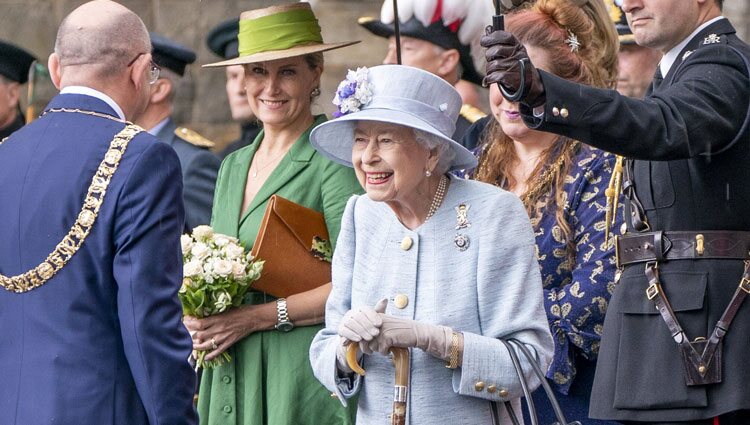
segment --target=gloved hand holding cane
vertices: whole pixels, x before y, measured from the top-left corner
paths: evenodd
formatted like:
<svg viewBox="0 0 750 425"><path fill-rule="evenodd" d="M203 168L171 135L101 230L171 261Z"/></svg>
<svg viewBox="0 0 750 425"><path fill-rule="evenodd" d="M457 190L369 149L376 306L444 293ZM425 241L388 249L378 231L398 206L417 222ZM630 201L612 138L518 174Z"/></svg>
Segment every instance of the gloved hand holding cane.
<svg viewBox="0 0 750 425"><path fill-rule="evenodd" d="M384 314L387 304L387 299L383 299L373 308L366 307L350 310L344 317L339 327L339 334L342 338L342 343L337 351L337 359L340 370L347 372L351 371L346 360L346 352L348 348L348 342L357 343L360 351L366 354L376 352L387 355L391 347L410 348L418 348L435 357L449 362L451 358L451 350L457 350L461 354L463 346L463 339L461 334L456 334L457 342L453 341L453 330L448 327L429 324Z"/></svg>

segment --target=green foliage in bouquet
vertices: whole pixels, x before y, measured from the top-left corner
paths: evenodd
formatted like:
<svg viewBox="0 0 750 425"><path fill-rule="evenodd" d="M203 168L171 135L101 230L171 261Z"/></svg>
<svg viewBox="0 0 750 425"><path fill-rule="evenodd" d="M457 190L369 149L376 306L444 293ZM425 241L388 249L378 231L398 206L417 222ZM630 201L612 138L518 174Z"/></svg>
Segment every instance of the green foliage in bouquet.
<svg viewBox="0 0 750 425"><path fill-rule="evenodd" d="M184 314L200 318L222 313L232 308L239 307L252 283L260 277L263 267L263 261L254 259L236 238L214 232L210 226L197 226L191 235L182 235L181 240L183 256L183 283L178 294L182 304ZM208 352L197 352L197 363L199 367L212 368L232 359L226 351L218 358L208 361L203 360Z"/></svg>

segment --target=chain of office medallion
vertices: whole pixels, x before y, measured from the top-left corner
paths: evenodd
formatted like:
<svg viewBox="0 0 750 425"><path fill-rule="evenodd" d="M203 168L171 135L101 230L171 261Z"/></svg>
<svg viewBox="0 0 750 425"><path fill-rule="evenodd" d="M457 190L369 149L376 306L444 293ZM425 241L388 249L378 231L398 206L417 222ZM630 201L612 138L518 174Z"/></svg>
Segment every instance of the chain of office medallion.
<svg viewBox="0 0 750 425"><path fill-rule="evenodd" d="M90 184L83 206L74 224L68 233L63 239L41 264L22 274L10 277L0 274L0 285L7 290L18 293L24 293L43 285L65 266L75 253L80 249L96 220L109 184L130 141L143 130L138 126L128 123L125 128L114 137ZM78 110L52 110L49 112L74 112L97 116L99 114ZM121 121L112 117L101 114L103 118Z"/></svg>

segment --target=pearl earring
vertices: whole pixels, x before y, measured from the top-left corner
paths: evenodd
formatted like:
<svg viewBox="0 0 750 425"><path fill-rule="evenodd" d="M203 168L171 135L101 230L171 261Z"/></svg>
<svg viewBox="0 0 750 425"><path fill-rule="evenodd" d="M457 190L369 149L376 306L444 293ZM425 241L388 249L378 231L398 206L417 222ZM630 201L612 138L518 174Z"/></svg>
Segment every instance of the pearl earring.
<svg viewBox="0 0 750 425"><path fill-rule="evenodd" d="M425 173L426 176L429 177L433 174L431 172L430 170L426 170Z"/></svg>

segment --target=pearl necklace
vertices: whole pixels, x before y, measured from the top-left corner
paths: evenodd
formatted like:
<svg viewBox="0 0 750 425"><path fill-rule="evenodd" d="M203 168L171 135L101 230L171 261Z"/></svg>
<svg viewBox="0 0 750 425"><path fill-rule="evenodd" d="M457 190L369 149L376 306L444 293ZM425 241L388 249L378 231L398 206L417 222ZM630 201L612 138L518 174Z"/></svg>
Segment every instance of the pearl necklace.
<svg viewBox="0 0 750 425"><path fill-rule="evenodd" d="M426 222L428 220L433 216L442 203L444 199L448 182L449 179L444 175L442 175L438 187L429 209L426 217L424 221Z"/></svg>

